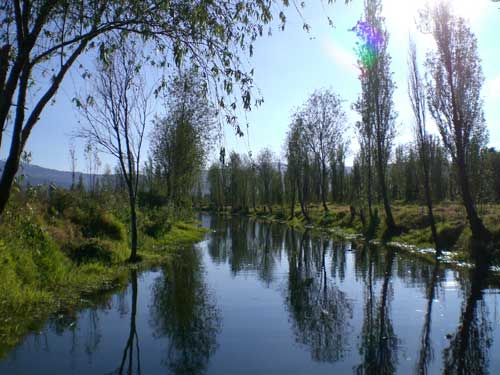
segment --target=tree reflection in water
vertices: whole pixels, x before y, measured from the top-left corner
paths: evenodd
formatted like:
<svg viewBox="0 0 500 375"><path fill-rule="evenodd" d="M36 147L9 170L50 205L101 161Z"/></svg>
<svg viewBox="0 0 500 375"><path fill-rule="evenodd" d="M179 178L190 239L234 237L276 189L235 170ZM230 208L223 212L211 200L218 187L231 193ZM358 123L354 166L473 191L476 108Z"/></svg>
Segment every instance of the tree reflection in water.
<svg viewBox="0 0 500 375"><path fill-rule="evenodd" d="M364 362L356 368L356 374L392 374L396 373L398 340L395 334L392 321L390 314L390 302L393 295L392 285L390 281L392 274L394 260L395 256L394 251L388 249L385 255L380 297L377 301L375 294L375 279L380 270L373 268L379 263L374 261L374 252L379 250L368 247L361 249L361 258L368 257L368 262L364 262L368 267L365 273L365 291L364 316L363 325L361 329L361 340L359 350Z"/></svg>
<svg viewBox="0 0 500 375"><path fill-rule="evenodd" d="M459 325L455 333L451 338L449 347L445 349L443 354L444 362L444 373L466 375L472 374L477 375L489 373L488 368L488 351L492 344L492 330L491 323L489 318L486 304L483 298L483 289L486 285L486 280L488 273L487 267L483 265L478 265L471 272L469 280L466 280L464 287L464 301Z"/></svg>
<svg viewBox="0 0 500 375"><path fill-rule="evenodd" d="M129 334L126 345L124 349L120 366L117 372L119 374L130 374L134 373L134 350L136 353L137 362L136 367L136 374L141 375L140 358L140 354L139 339L136 327L137 303L138 291L137 270L133 269L131 272L131 287L132 291L130 327Z"/></svg>
<svg viewBox="0 0 500 375"><path fill-rule="evenodd" d="M362 362L352 368L356 374L396 374L398 369L398 353L400 345L404 344L395 333L390 304L395 297L391 278L397 278L409 287L423 286L426 302L425 312L414 370L415 374L424 375L436 370L435 355L431 338L437 336L432 331L433 302L439 295L441 281L446 280L444 267L440 267L439 263L429 264L407 257L397 257L394 251L366 245L353 251L354 269L349 269L346 252L347 245L340 242L313 238L307 230L303 235L280 225L263 223L255 220L244 219L230 220L214 218L210 227L216 231L208 244L209 255L215 263L228 263L233 274L252 269L267 286L276 280L275 270L283 251L288 259L288 275L285 302L291 318L293 332L297 343L307 346L313 360L332 363L343 359L348 349L353 302L334 282L344 283L347 274L354 273L355 281L363 284L363 319L359 337L359 352ZM478 269L471 273L471 277L464 280L465 297L460 324L443 354L443 371L448 374L483 374L488 368L487 352L492 343L492 330L481 291L484 286L485 271ZM213 348L208 336L201 335L197 341L208 340L208 345L189 343L178 338L172 342L182 343L174 347L189 350L194 357L205 358L205 365L210 355L197 348ZM203 285L202 280L194 281L184 274L185 284ZM179 357L176 363L186 365L194 361ZM183 303L169 303L170 309L178 309ZM208 320L206 327L214 327L216 319ZM178 281L171 271L171 285ZM170 327L169 335L175 338L175 331ZM201 292L200 298L206 301L205 292ZM208 301L199 306L211 306ZM169 315L180 316L178 312ZM171 300L175 297L171 290Z"/></svg>
<svg viewBox="0 0 500 375"><path fill-rule="evenodd" d="M424 375L428 374L428 368L430 363L434 358L434 353L432 349L431 336L432 312L433 302L437 292L437 285L440 268L440 263L436 261L427 285L426 295L427 299L427 303L423 327L421 336L420 347L416 366L415 373L419 375Z"/></svg>
<svg viewBox="0 0 500 375"><path fill-rule="evenodd" d="M221 328L221 318L213 297L208 290L204 280L204 273L199 252L194 248L184 248L173 254L172 261L164 268L162 276L156 281L153 287L153 302L151 308L152 324L158 336L166 336L169 341L166 364L174 374L201 374L205 373L210 359L217 349L217 337Z"/></svg>
<svg viewBox="0 0 500 375"><path fill-rule="evenodd" d="M214 232L208 244L208 251L214 263L219 264L226 262L229 264L232 273L235 275L240 272L249 270L256 271L260 279L268 286L274 281L274 271L276 264L276 257L279 256L284 243L283 239L285 227L281 225L271 224L265 224L246 218L241 218L229 221L220 217L214 217L211 224L211 228Z"/></svg>
<svg viewBox="0 0 500 375"><path fill-rule="evenodd" d="M329 241L323 240L312 240L307 231L301 238L298 245L295 231L288 231L287 242L287 247L290 251L289 258L289 269L288 292L286 300L292 319L292 326L296 341L308 347L314 360L326 362L335 362L342 358L347 348L348 336L348 323L352 316L352 306L345 293L340 290L327 275L326 255L329 248Z"/></svg>

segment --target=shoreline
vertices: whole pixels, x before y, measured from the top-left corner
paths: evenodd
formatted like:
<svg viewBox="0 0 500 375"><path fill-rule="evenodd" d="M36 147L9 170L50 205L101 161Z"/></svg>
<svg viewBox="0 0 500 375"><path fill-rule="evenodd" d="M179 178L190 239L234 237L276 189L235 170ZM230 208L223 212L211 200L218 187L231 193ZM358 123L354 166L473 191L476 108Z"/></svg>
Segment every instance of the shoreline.
<svg viewBox="0 0 500 375"><path fill-rule="evenodd" d="M200 212L225 216L245 217L263 221L267 223L277 223L302 233L307 230L311 230L313 234L326 234L339 239L351 241L357 243L363 243L372 246L381 246L405 253L423 259L432 263L436 263L436 249L431 246L421 245L401 240L400 236L396 236L386 242L379 238L368 239L361 233L355 231L355 226L347 227L322 225L319 223L306 223L296 218L292 219L293 220L277 218L275 214L261 214L253 212L240 212L218 211L204 209ZM442 255L438 258L439 262L451 268L464 270L473 268L474 264L464 249L457 251L446 250L442 250ZM492 262L489 266L490 272L500 275L500 262Z"/></svg>

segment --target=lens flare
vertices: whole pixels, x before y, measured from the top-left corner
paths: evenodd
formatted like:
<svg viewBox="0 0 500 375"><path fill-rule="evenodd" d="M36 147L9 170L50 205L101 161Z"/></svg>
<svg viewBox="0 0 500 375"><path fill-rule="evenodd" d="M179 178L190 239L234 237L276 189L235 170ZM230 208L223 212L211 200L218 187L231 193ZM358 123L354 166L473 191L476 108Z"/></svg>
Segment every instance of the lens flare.
<svg viewBox="0 0 500 375"><path fill-rule="evenodd" d="M355 27L352 29L360 40L355 44L357 45L355 49L363 73L372 68L383 45L384 41L384 36L378 29L368 22L359 20Z"/></svg>

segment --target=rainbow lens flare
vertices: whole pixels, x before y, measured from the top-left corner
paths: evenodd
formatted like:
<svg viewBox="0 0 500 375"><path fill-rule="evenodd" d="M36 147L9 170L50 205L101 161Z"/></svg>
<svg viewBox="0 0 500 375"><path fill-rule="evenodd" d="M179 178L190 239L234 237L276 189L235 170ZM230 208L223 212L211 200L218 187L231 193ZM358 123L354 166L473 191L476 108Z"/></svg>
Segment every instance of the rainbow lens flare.
<svg viewBox="0 0 500 375"><path fill-rule="evenodd" d="M356 53L361 64L361 68L363 72L371 69L375 63L378 55L383 46L384 40L384 36L378 29L368 22L359 20L355 27L352 29L356 34L360 40L357 44Z"/></svg>

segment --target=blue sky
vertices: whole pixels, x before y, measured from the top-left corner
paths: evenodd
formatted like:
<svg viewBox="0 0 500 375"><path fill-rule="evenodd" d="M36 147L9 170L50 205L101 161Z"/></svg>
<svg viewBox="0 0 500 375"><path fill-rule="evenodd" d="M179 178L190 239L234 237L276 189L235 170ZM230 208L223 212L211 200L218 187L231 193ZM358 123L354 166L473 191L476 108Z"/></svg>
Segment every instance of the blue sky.
<svg viewBox="0 0 500 375"><path fill-rule="evenodd" d="M332 87L345 101L345 108L351 128L345 135L351 142L352 155L356 150L357 144L353 126L357 116L350 110L350 104L358 97L359 85L353 49L355 38L350 30L361 16L363 0L354 0L347 6L340 0L335 5L309 0L301 16L312 28L309 34L303 31L301 17L292 9L287 10L288 21L284 32L275 31L271 37L264 37L256 43L254 56L249 63L255 70L255 83L265 100L264 104L245 115L250 126L245 138L236 138L231 128L225 127L223 139L216 147L223 145L228 149L244 153L251 151L255 156L264 146L273 149L278 156L282 154L284 139L293 109L302 104L315 89ZM490 135L490 145L500 149L500 73L498 39L500 32L500 6L488 0L453 0L453 4L457 13L470 19L472 29L477 35L485 79L483 91L485 113ZM72 133L77 129L79 116L71 101L76 92L82 92L82 83L78 76L78 71L74 70L62 86L55 103L44 112L26 147L32 154L32 163L46 167L62 170L70 170L68 147ZM391 37L389 47L393 62L392 68L398 89L395 94L395 106L399 114L397 143L406 142L412 139L412 118L406 91L406 64L409 33L413 34L417 41L421 56L434 45L430 36L417 33L413 22L417 10L426 0L384 0L384 14ZM77 141L78 170L86 171L82 145ZM102 154L103 168L107 164L114 167L114 159ZM0 158L6 158L5 142L0 153ZM333 28L328 25L327 15L336 23Z"/></svg>

